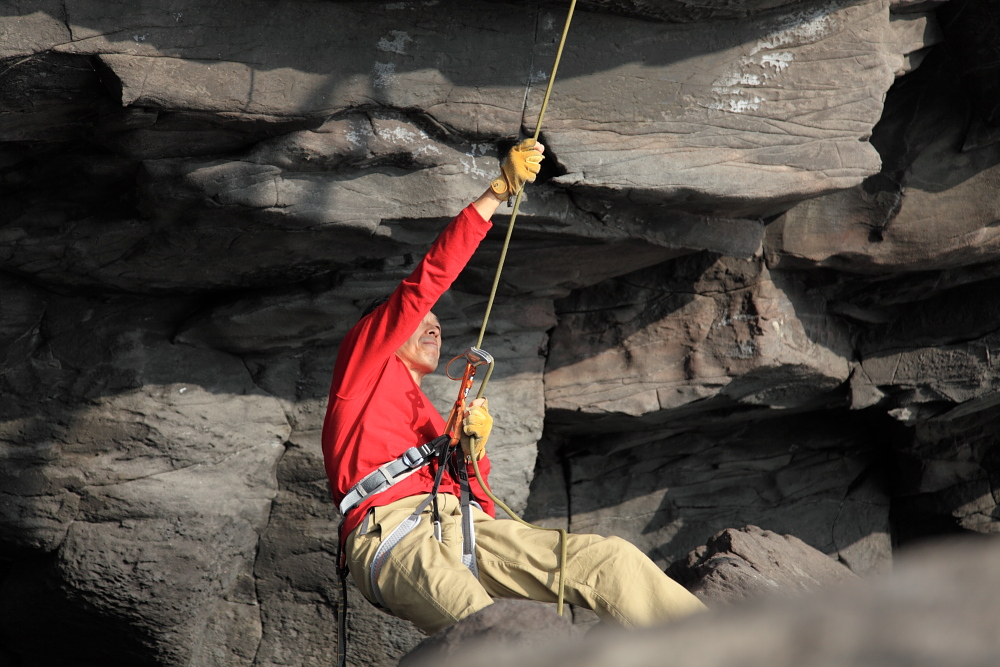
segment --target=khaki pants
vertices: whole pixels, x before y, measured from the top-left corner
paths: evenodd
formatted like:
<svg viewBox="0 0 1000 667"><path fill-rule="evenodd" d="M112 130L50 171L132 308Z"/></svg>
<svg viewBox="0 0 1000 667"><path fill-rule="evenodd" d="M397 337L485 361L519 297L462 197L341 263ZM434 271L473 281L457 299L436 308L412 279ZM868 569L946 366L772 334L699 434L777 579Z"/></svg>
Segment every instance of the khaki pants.
<svg viewBox="0 0 1000 667"><path fill-rule="evenodd" d="M534 530L512 520L495 520L473 506L479 580L462 563L461 505L455 496L441 493L439 500L442 523L443 543L435 539L429 507L417 527L393 548L379 576L378 587L391 613L411 622L429 635L491 604L493 597L518 598L555 603L558 587L559 534L553 531ZM601 617L628 627L645 626L676 619L706 608L697 598L667 576L637 548L622 538L569 534L565 593L567 602L592 609ZM348 566L357 585L368 601L376 601L369 578L369 566L383 538L412 513L426 495L405 498L374 510L347 539Z"/></svg>

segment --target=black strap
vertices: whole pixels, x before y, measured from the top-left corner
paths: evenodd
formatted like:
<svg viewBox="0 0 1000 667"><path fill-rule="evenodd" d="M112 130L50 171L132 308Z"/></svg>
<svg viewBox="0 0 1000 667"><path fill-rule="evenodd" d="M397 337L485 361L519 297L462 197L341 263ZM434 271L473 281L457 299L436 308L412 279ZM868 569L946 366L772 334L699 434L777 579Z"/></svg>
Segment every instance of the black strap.
<svg viewBox="0 0 1000 667"><path fill-rule="evenodd" d="M340 601L338 607L338 630L337 667L346 667L347 663L346 649L347 645L347 619L348 607L347 596L348 592L346 575L341 574L340 579L341 586L340 597Z"/></svg>
<svg viewBox="0 0 1000 667"><path fill-rule="evenodd" d="M437 496L444 472L447 467L449 455L451 451L450 439L447 435L443 435L431 442L436 443L440 445L437 461L437 469L435 472L434 482L430 494L433 504L433 513L432 518L434 522L440 523L440 515L438 505ZM419 514L423 509L421 506L415 514Z"/></svg>
<svg viewBox="0 0 1000 667"><path fill-rule="evenodd" d="M337 667L347 667L347 631L348 597L347 576L349 571L346 562L342 534L345 519L341 519L338 529L337 569L340 580L340 597L337 610L338 622Z"/></svg>

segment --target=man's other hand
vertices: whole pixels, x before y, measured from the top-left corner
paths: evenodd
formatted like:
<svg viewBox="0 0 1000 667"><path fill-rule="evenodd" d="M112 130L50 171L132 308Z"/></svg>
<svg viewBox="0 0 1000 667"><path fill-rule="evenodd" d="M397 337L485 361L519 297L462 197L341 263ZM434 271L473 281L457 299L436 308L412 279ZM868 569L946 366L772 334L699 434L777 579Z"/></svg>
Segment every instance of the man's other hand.
<svg viewBox="0 0 1000 667"><path fill-rule="evenodd" d="M482 459L485 454L485 446L493 425L493 419L488 410L488 401L484 398L479 398L470 403L463 420L463 434L460 439L463 452L467 457L471 457L474 453L477 461ZM475 438L475 443L473 446L473 438ZM472 451L475 446L475 452Z"/></svg>

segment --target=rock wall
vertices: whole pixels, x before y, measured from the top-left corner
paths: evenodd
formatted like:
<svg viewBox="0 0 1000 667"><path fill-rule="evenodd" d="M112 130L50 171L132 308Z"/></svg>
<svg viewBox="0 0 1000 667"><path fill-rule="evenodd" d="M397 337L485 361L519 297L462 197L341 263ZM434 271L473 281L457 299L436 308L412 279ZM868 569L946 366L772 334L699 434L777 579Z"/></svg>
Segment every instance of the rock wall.
<svg viewBox="0 0 1000 667"><path fill-rule="evenodd" d="M450 218L485 188L501 154L519 134L533 131L566 8L550 3L125 0L12 0L0 12L0 664L326 665L336 642L336 517L323 472L319 436L337 344L371 298L391 292ZM580 4L542 133L549 159L524 202L484 346L499 359L491 386L493 486L515 508L544 523L625 536L666 567L722 529L750 524L797 537L863 575L887 568L895 544L951 531L1000 532L1000 457L994 433L1000 402L996 372L1000 129L1000 13L986 0L668 0L596 1ZM493 230L455 286L438 305L448 359L474 342L509 219L502 207ZM391 665L421 638L410 625L369 608L352 588L351 664ZM455 385L439 375L425 382L435 404L446 410Z"/></svg>

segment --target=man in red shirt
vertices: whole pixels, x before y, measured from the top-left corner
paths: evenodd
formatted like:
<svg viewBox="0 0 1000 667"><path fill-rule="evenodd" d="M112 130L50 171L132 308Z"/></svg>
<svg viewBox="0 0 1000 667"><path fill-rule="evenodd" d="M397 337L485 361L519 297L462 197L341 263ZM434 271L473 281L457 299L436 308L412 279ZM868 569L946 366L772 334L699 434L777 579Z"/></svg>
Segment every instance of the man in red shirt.
<svg viewBox="0 0 1000 667"><path fill-rule="evenodd" d="M432 633L492 603L493 597L515 597L555 602L560 536L509 521L495 521L494 507L474 477L469 456L475 454L485 481L491 468L484 446L493 422L483 401L474 401L463 424L466 435L476 436L481 448L471 453L468 438L463 438L468 487L475 505L466 507L464 532L460 481L452 474L443 474L433 506L430 496L439 466L426 464L437 456L426 445L444 434L445 422L421 390L421 378L437 369L442 329L431 308L462 271L491 226L489 220L499 205L537 175L544 147L528 139L509 152L500 178L443 230L411 275L383 302L366 315L348 332L338 351L323 432L323 452L333 494L344 515L341 538L349 568L357 586L370 602ZM646 625L679 617L705 608L695 597L670 579L643 554L625 540L589 535L569 535L565 599L627 626ZM476 536L472 549L469 532Z"/></svg>

